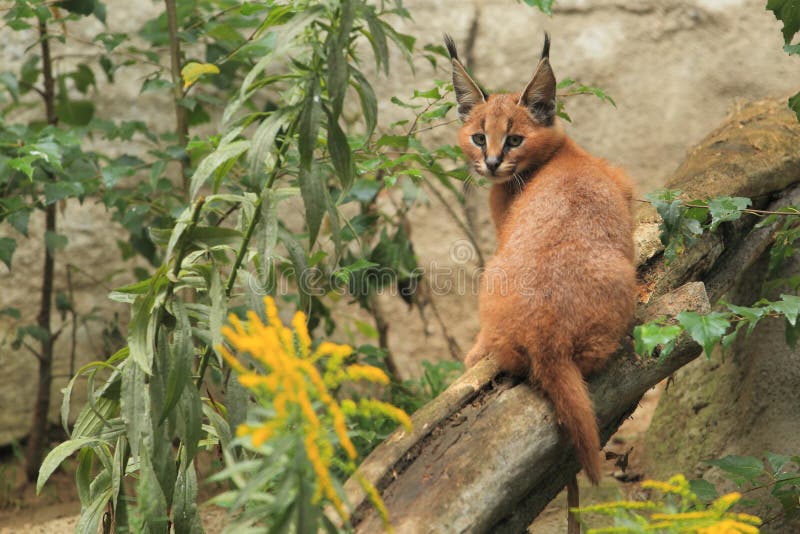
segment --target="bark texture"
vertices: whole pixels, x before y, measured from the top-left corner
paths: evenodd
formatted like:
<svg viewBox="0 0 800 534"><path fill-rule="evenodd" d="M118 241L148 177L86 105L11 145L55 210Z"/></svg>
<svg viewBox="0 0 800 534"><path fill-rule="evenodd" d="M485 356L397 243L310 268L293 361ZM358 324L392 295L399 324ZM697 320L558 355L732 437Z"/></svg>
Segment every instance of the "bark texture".
<svg viewBox="0 0 800 534"><path fill-rule="evenodd" d="M550 403L532 386L498 374L492 361L484 360L454 383L446 392L415 414L413 433L398 431L377 448L359 468L361 474L378 487L397 532L521 532L579 469L570 445L557 426ZM800 128L783 101L765 101L745 107L693 149L667 186L682 189L691 199L718 196L749 196L756 207L772 209L797 201L798 190L792 185L800 180ZM636 314L638 322L688 309L704 312L734 285L773 240L774 227L750 232L757 219L748 216L703 236L685 254L666 266L658 236L659 215L645 203L638 211L637 241L641 303ZM606 369L589 381L604 443L632 411L645 391L702 353L699 346L684 336L668 359L643 361L634 355L631 339L626 339ZM381 532L381 523L355 479L344 485L351 503L356 509L353 519L357 532Z"/></svg>

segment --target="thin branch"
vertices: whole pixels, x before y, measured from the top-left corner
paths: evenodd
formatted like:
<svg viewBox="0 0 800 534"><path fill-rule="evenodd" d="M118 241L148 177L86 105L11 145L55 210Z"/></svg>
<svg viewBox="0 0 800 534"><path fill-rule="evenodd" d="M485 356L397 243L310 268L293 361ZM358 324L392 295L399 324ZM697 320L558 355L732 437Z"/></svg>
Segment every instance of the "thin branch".
<svg viewBox="0 0 800 534"><path fill-rule="evenodd" d="M181 103L183 96L183 92L181 80L181 52L178 31L176 0L165 0L169 37L170 63L173 97L173 103L176 121L176 131L181 149L185 150L188 143L188 111ZM180 158L181 176L184 193L188 194L189 187L188 174L189 161L186 153Z"/></svg>

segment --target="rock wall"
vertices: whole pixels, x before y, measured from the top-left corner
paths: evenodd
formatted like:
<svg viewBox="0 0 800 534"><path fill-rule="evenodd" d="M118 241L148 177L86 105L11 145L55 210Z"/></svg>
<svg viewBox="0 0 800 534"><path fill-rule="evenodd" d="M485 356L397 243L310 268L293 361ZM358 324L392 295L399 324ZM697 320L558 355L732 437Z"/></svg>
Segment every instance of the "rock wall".
<svg viewBox="0 0 800 534"><path fill-rule="evenodd" d="M572 78L601 87L618 103L616 109L589 96L570 97L566 107L573 120L566 131L593 152L626 167L643 192L653 188L682 160L685 152L721 120L737 101L787 94L796 87L800 63L783 53L780 26L761 0L557 0L552 19L518 1L411 0L404 3L415 20L400 23L401 29L418 37L418 43L440 43L442 32L449 32L459 44L477 78L490 89L519 90L529 79L539 54L544 29L552 34L551 60L558 79ZM114 228L101 206L70 203L64 209L60 230L67 234L71 243L58 257L57 291L67 288L65 264L73 262L92 277L72 273L72 284L81 314L94 309L105 319L126 310L113 307L106 298L108 286L120 285L122 277L100 284L122 267L115 241L125 235ZM413 209L411 230L421 265L437 267L448 276L471 279L476 263L462 233L435 198L426 198ZM35 384L35 361L29 354L9 349L14 324L4 319L0 323L0 406L9 407L0 413L0 444L22 437L27 430ZM386 297L380 300L387 315L394 318L388 341L404 376L419 375L421 360L447 357L448 351L442 331L429 315L424 321L396 298ZM2 306L19 306L27 319L35 316L41 265L41 244L34 239L18 248L11 274L0 264ZM142 73L130 73L130 86L96 94L98 112L107 116L146 117L167 129L172 125L172 112L166 100L138 94ZM375 83L383 125L406 115L388 100L394 95L409 97L414 87L429 87L432 79L450 77L445 64L436 71L420 59L413 74L400 57L393 57L392 72ZM476 295L466 288L451 288L433 296L448 332L466 351L477 329ZM157 5L108 0L109 31L133 31L161 7ZM101 324L90 323L80 328L77 350L78 364L103 356ZM35 37L1 29L3 69L16 66ZM474 222L486 256L493 250L493 233L489 221L485 191L478 191L473 201L477 214ZM58 379L53 387L53 408L58 406L70 352L69 336L63 335L56 346ZM431 131L431 142L453 142L457 123ZM93 33L95 28L69 24L69 31ZM35 237L42 221L31 220L31 232ZM0 236L14 231L2 226Z"/></svg>

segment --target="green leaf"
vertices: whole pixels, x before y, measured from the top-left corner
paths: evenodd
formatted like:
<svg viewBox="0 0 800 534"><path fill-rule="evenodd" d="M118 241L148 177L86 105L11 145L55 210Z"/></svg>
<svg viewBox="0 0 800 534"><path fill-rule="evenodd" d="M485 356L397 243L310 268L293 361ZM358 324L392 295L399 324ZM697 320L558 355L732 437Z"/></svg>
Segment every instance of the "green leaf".
<svg viewBox="0 0 800 534"><path fill-rule="evenodd" d="M313 246L318 235L322 220L326 211L326 198L323 181L322 177L311 170L301 166L299 174L299 179L301 194L305 208L305 218L308 231L309 244L309 248Z"/></svg>
<svg viewBox="0 0 800 534"><path fill-rule="evenodd" d="M143 442L140 447L139 479L136 488L136 494L138 498L138 509L144 522L144 532L167 532L168 517L167 512L167 502L162 488L160 484L149 452Z"/></svg>
<svg viewBox="0 0 800 534"><path fill-rule="evenodd" d="M90 15L96 10L96 0L63 0L56 3L57 6L63 8L68 11L81 15Z"/></svg>
<svg viewBox="0 0 800 534"><path fill-rule="evenodd" d="M389 52L387 38L382 26L375 13L375 8L372 6L364 6L363 13L364 18L366 18L369 31L368 37L373 50L373 54L375 58L376 66L379 70L383 65L384 74L388 75L389 61Z"/></svg>
<svg viewBox="0 0 800 534"><path fill-rule="evenodd" d="M707 358L710 358L714 345L719 342L721 338L725 333L730 325L727 314L719 312L713 312L703 315L689 311L685 311L678 314L677 318L679 322L686 330L696 342L703 346Z"/></svg>
<svg viewBox="0 0 800 534"><path fill-rule="evenodd" d="M53 231L45 231L45 244L47 249L51 255L59 250L63 250L68 244L68 239L65 235L59 234Z"/></svg>
<svg viewBox="0 0 800 534"><path fill-rule="evenodd" d="M542 12L550 17L552 14L552 7L555 0L523 0L527 5L538 8Z"/></svg>
<svg viewBox="0 0 800 534"><path fill-rule="evenodd" d="M16 248L16 242L13 238L5 237L0 237L0 261L6 264L7 267L10 271L13 254Z"/></svg>
<svg viewBox="0 0 800 534"><path fill-rule="evenodd" d="M208 322L209 327L211 334L211 345L216 354L220 366L222 366L222 357L217 348L223 343L221 330L224 322L227 311L227 297L219 273L217 269L212 268L209 287L210 308Z"/></svg>
<svg viewBox="0 0 800 534"><path fill-rule="evenodd" d="M128 342L131 359L143 370L149 375L152 370L154 335L155 329L153 311L154 297L152 293L137 297L133 304L131 320L129 326Z"/></svg>
<svg viewBox="0 0 800 534"><path fill-rule="evenodd" d="M87 100L81 100L63 99L56 104L56 114L60 122L74 126L85 126L89 124L94 116L95 111L95 107L93 103Z"/></svg>
<svg viewBox="0 0 800 534"><path fill-rule="evenodd" d="M231 141L224 145L221 144L217 149L202 160L191 178L190 183L191 198L195 200L200 190L208 179L214 172L218 168L224 163L235 158L237 158L249 148L251 142L248 140Z"/></svg>
<svg viewBox="0 0 800 534"><path fill-rule="evenodd" d="M353 0L342 0L339 2L340 8L340 14L336 27L336 31L329 33L328 40L327 90L331 105L332 117L337 121L341 113L344 97L347 89L349 77L349 67L347 59L349 44L349 39L354 17Z"/></svg>
<svg viewBox="0 0 800 534"><path fill-rule="evenodd" d="M62 181L57 182L47 182L44 186L45 200L48 205L64 199L74 197L80 197L86 192L80 182Z"/></svg>
<svg viewBox="0 0 800 534"><path fill-rule="evenodd" d="M307 309L310 301L309 296L312 290L308 274L309 270L307 258L305 249L294 238L290 233L284 230L279 230L279 237L287 250L294 269L294 274L300 291L301 303L301 309Z"/></svg>
<svg viewBox="0 0 800 534"><path fill-rule="evenodd" d="M172 301L172 311L175 318L175 326L172 334L173 343L169 345L169 353L170 361L166 392L163 406L159 416L158 425L162 424L178 402L190 381L191 373L191 366L194 356L194 350L192 342L192 330L185 306L180 300L176 299Z"/></svg>
<svg viewBox="0 0 800 534"><path fill-rule="evenodd" d="M790 44L794 36L800 29L800 3L796 0L767 0L766 9L772 11L777 19L783 22L783 27L782 32L785 44Z"/></svg>
<svg viewBox="0 0 800 534"><path fill-rule="evenodd" d="M76 534L96 534L99 529L101 519L107 508L111 495L111 488L107 487L95 492L92 502L81 510L81 514L77 525L75 529Z"/></svg>
<svg viewBox="0 0 800 534"><path fill-rule="evenodd" d="M355 80L353 85L359 96L362 114L364 117L366 127L365 138L367 140L372 136L377 122L377 113L378 115L377 100L373 88L361 72L353 69L352 74Z"/></svg>
<svg viewBox="0 0 800 534"><path fill-rule="evenodd" d="M750 307L738 306L727 303L724 304L734 313L742 317L744 321L748 324L747 334L750 335L760 320L765 317L769 309L765 307Z"/></svg>
<svg viewBox="0 0 800 534"><path fill-rule="evenodd" d="M78 466L76 470L76 485L80 502L84 507L91 503L90 486L90 479L94 455L94 451L89 447L80 449L78 460Z"/></svg>
<svg viewBox="0 0 800 534"><path fill-rule="evenodd" d="M796 114L798 121L800 121L800 92L796 93L796 94L789 98L788 103L789 108Z"/></svg>
<svg viewBox="0 0 800 534"><path fill-rule="evenodd" d="M333 164L342 187L346 191L352 185L354 174L351 151L348 142L347 137L340 127L337 121L333 120L333 116L329 116L328 121L328 146Z"/></svg>
<svg viewBox="0 0 800 534"><path fill-rule="evenodd" d="M301 168L309 169L311 165L314 150L317 144L317 138L322 111L319 94L319 80L313 76L309 81L306 88L306 97L303 104L303 109L298 118L298 130L299 128L298 148L300 156L300 164Z"/></svg>
<svg viewBox="0 0 800 534"><path fill-rule="evenodd" d="M798 337L800 337L800 322L794 325L790 324L787 319L785 322L785 339L787 344L791 349L795 349L797 346Z"/></svg>
<svg viewBox="0 0 800 534"><path fill-rule="evenodd" d="M265 189L263 195L261 206L261 217L259 223L257 238L258 251L260 263L259 279L262 286L267 287L273 273L274 255L278 237L278 215L277 210L278 200L274 190L270 189Z"/></svg>
<svg viewBox="0 0 800 534"><path fill-rule="evenodd" d="M662 349L660 354L660 358L666 358L672 350L679 335L683 332L683 328L677 325L662 325L652 322L641 325L637 325L634 329L635 349L638 355L651 357L656 346L662 345Z"/></svg>
<svg viewBox="0 0 800 534"><path fill-rule="evenodd" d="M765 450L764 455L771 468L774 475L779 474L782 468L791 461L791 456L777 454L766 451Z"/></svg>
<svg viewBox="0 0 800 534"><path fill-rule="evenodd" d="M216 64L206 63L188 62L181 70L181 77L184 83L183 89L185 90L197 81L203 74L220 74L220 69Z"/></svg>
<svg viewBox="0 0 800 534"><path fill-rule="evenodd" d="M188 465L182 465L178 472L174 490L173 503L173 512L174 532L192 534L203 532L202 523L201 523L196 504L198 487L194 463L189 461Z"/></svg>
<svg viewBox="0 0 800 534"><path fill-rule="evenodd" d="M800 297L793 295L781 294L781 301L773 302L769 304L770 309L784 315L791 326L795 326L797 322L797 318L800 313Z"/></svg>
<svg viewBox="0 0 800 534"><path fill-rule="evenodd" d="M711 230L715 230L721 222L732 221L740 219L743 210L751 205L751 199L743 197L718 197L710 200L708 204L709 211L712 217Z"/></svg>
<svg viewBox="0 0 800 534"><path fill-rule="evenodd" d="M730 479L740 485L745 481L752 481L764 472L764 467L762 462L757 458L750 456L740 456L730 455L718 460L710 460L705 463L716 466L731 475Z"/></svg>
<svg viewBox="0 0 800 534"><path fill-rule="evenodd" d="M703 479L698 479L689 481L690 490L702 501L706 502L710 502L718 498L719 495L714 485L708 481Z"/></svg>
<svg viewBox="0 0 800 534"><path fill-rule="evenodd" d="M140 366L129 360L122 370L122 378L120 400L120 413L125 424L126 432L131 449L131 454L134 460L140 459L140 453L139 446L144 436L151 437L152 433L152 428L149 423L149 419L143 415L150 412L149 391L146 386L145 375Z"/></svg>
<svg viewBox="0 0 800 534"><path fill-rule="evenodd" d="M252 137L251 146L248 152L247 158L250 176L260 184L260 176L263 171L266 158L270 154L276 152L276 138L280 131L286 128L292 122L292 115L296 112L297 108L294 106L277 110L270 114L258 127Z"/></svg>
<svg viewBox="0 0 800 534"><path fill-rule="evenodd" d="M197 389L191 385L185 387L177 406L178 417L177 418L177 434L185 446L187 458L191 461L197 451L199 441L202 436L203 413L201 400Z"/></svg>
<svg viewBox="0 0 800 534"><path fill-rule="evenodd" d="M34 168L32 164L35 160L42 159L42 156L31 154L17 158L11 159L4 163L9 167L24 173L29 179L33 179Z"/></svg>
<svg viewBox="0 0 800 534"><path fill-rule="evenodd" d="M43 486L58 466L65 460L77 451L86 447L92 447L104 442L98 438L88 437L71 439L60 444L51 451L44 460L39 470L39 474L37 479L36 490L37 495L40 493Z"/></svg>

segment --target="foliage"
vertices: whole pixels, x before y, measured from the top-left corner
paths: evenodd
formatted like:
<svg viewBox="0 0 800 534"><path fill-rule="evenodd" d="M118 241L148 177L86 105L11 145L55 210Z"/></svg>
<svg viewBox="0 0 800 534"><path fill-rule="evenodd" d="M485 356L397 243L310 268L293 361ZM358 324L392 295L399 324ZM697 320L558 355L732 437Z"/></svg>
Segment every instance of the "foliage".
<svg viewBox="0 0 800 534"><path fill-rule="evenodd" d="M776 18L783 23L782 33L784 40L784 49L787 53L795 55L800 55L800 44L792 44L793 39L800 30L800 6L797 2L790 0L767 0L766 9L772 11ZM800 121L800 91L788 99L788 105L795 113Z"/></svg>
<svg viewBox="0 0 800 534"><path fill-rule="evenodd" d="M370 312L374 293L392 285L411 289L403 296L412 300L419 272L405 220L406 212L436 180L458 199L463 198L450 181L466 179L464 169L448 169L445 162L460 158L454 146L428 150L417 134L443 121L452 106L445 81L395 104L411 109L414 119L393 125L394 131L377 134L377 99L360 63L368 50L378 69L388 73L390 42L410 58L415 40L396 31L386 20L407 15L400 3L369 4L360 0L250 4L210 0L177 3L178 31L171 30L166 12L144 25L139 34L152 48L136 48L127 34L99 34L100 61L110 83L125 63L115 63L121 57L157 68L144 84L143 91L169 91L174 95L177 114L188 109L188 126L208 119L204 109L225 104L218 134L182 142L188 135L178 119L175 131L156 137L145 123L88 122L87 130L125 143L140 135L152 146L148 159L138 156L112 159L98 156L99 194L131 234L131 243L121 246L125 254L141 253L155 266L151 273L139 269L139 281L114 290L110 298L132 307L127 346L106 361L87 364L67 386L61 415L68 431L69 399L78 378L87 379L90 400L80 411L69 440L50 453L39 474L38 489L65 458L78 452L78 487L83 507L79 531L93 531L105 515L119 529L163 531L170 521L192 531L198 528L195 455L219 446L231 461L289 442L296 461L282 476L298 495L299 517L303 517L322 472L311 448L296 449L298 434L276 433L275 443L247 444L243 436L233 445L232 430L264 413L264 407L248 407L249 391L224 367L222 326L229 312L242 316L246 308L256 309L264 294L280 295L281 305L305 311L310 332L321 327L327 336L338 325L330 307L345 293ZM356 397L341 408L358 427L350 429L359 452L366 452L395 425L399 415L382 403ZM335 449L349 451L331 464L333 478L351 471L353 458L340 433L334 433ZM188 61L167 68L160 63L159 47L186 51ZM360 361L383 353L381 349L364 344L348 361L354 373ZM363 122L344 127L346 109L360 109ZM180 188L166 173L169 162L181 164ZM425 47L424 56L435 67L442 47ZM141 170L149 173L149 180L125 180ZM441 388L444 377L432 376L428 387ZM224 402L214 402L211 391L224 389ZM327 502L335 503L333 493L322 491ZM320 459L327 447L319 441ZM259 460L270 463L283 455Z"/></svg>
<svg viewBox="0 0 800 534"><path fill-rule="evenodd" d="M739 197L723 197L687 201L681 198L680 190L660 190L646 195L661 217L661 239L665 247L664 255L670 262L684 252L705 231L716 231L722 223L735 221L745 214L765 217L756 227L768 225L781 220L781 226L775 233L775 240L770 249L770 275L775 275L783 262L794 254L794 243L800 235L798 224L800 212L797 207L791 206L774 213L750 208L750 199ZM796 347L800 329L797 319L800 309L800 296L784 293L778 301L762 299L750 306L740 306L722 302L725 309L702 315L689 311L682 312L671 322L663 318L634 327L635 349L639 355L652 356L657 352L661 359L668 356L680 335L686 332L698 343L703 346L706 356L710 358L713 347L719 343L724 348L730 347L744 327L749 335L760 321L766 317L785 318L785 340L792 348ZM768 286L787 286L795 292L798 287L798 280L773 279Z"/></svg>
<svg viewBox="0 0 800 534"><path fill-rule="evenodd" d="M243 325L235 315L230 316L231 326L222 330L229 344L240 352L249 354L257 368L253 371L247 360L234 356L221 346L224 359L238 375L238 380L255 398L260 408L256 423L240 424L235 433L253 455L238 461L229 453L228 468L217 476L217 480L231 478L238 489L218 496L215 501L234 509L245 506L242 518L229 528L235 530L280 524L297 532L316 532L320 527L333 528L323 512L325 503L332 505L343 521L347 521L349 514L344 505L339 483L331 473L334 462L350 474L355 471L356 450L348 435L346 417L379 415L393 419L411 432L411 422L406 413L391 405L364 395L356 401L350 399L336 400L336 392L360 381L387 385L390 379L377 367L346 362L353 352L350 347L327 342L319 343L313 351L304 313L297 312L292 321L293 331L283 326L273 300L269 296L265 299L267 324L263 324L257 314L248 311L248 321ZM388 525L388 516L377 492L366 480L358 478L361 483ZM310 480L315 480L312 492L307 489Z"/></svg>
<svg viewBox="0 0 800 534"><path fill-rule="evenodd" d="M800 513L800 457L764 452L764 460L751 456L741 456L729 455L721 459L706 461L710 465L718 467L726 478L733 482L747 494L758 491L756 499L743 500L742 504L749 507L760 507L769 511L778 510L777 515L773 516L770 520L779 515L790 521L797 518ZM704 479L691 482L693 488L705 502L717 497L717 489Z"/></svg>
<svg viewBox="0 0 800 534"><path fill-rule="evenodd" d="M585 515L601 515L613 519L613 526L593 528L588 528L587 534L623 533L628 534L651 532L668 533L689 532L701 534L713 534L734 533L749 534L759 532L758 526L762 523L761 518L748 514L731 512L730 510L741 498L741 493L735 492L716 498L711 502L704 502L683 475L675 475L666 482L649 480L642 483L642 488L656 491L657 496L644 501L618 501L571 509L572 512L579 514L580 522L586 525Z"/></svg>

